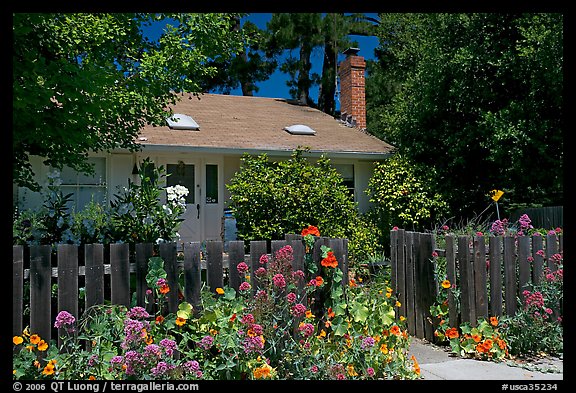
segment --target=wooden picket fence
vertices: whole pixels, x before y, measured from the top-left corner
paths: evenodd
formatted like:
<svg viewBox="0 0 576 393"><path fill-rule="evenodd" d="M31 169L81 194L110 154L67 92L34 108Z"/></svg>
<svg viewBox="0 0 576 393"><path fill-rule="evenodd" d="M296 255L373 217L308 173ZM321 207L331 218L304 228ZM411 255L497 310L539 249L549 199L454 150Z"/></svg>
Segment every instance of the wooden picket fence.
<svg viewBox="0 0 576 393"><path fill-rule="evenodd" d="M136 305L144 307L147 287L146 278L149 258L155 255L154 244L136 244L132 253L128 244L87 244L82 246L66 244L57 245L55 252L51 245L25 246L13 245L13 335L20 335L26 322L32 332L38 334L47 341L53 337L53 326L57 312L64 310L78 318L80 312L94 305L107 303L130 306L135 295ZM178 288L179 273L183 272L184 286L182 295L196 310L201 308L201 289L205 285L213 292L227 284L237 290L241 282L236 266L243 261L254 271L261 266L259 260L264 253L271 257L284 246L289 245L293 248L293 270L305 268L305 250L301 235L288 234L284 240L260 241L250 241L248 254L243 241L231 241L226 244L228 252L224 254L224 245L222 241L193 242L184 244L179 252L176 242L159 244L157 256L163 258L168 284L171 288ZM333 250L340 267L347 278L348 264L347 239L338 239L318 237L312 250L314 261L321 261L321 246L325 245ZM169 291L168 296L168 312L176 312L179 304L179 291ZM57 305L53 304L51 294L53 284L57 284ZM254 291L258 288L257 278L253 276L251 281ZM80 300L79 292L83 282L84 300ZM25 305L29 305L29 317L24 317ZM29 288L29 292L25 296L25 288ZM30 303L25 304L26 297Z"/></svg>
<svg viewBox="0 0 576 393"><path fill-rule="evenodd" d="M391 275L392 287L397 294L401 305L401 314L406 316L409 334L435 343L434 331L438 321L432 321L430 309L437 297L441 278L435 277L435 262L433 252L446 259L446 278L460 290L459 305L451 290L448 297L450 326L455 327L464 322L468 322L475 327L478 318L503 315L512 316L517 312L517 300L524 289L539 282L546 267L554 271L556 267L552 255L563 252L563 236L554 234L512 237L512 236L467 236L445 235L445 249L436 248L434 236L430 233L411 232L401 229L391 231Z"/></svg>

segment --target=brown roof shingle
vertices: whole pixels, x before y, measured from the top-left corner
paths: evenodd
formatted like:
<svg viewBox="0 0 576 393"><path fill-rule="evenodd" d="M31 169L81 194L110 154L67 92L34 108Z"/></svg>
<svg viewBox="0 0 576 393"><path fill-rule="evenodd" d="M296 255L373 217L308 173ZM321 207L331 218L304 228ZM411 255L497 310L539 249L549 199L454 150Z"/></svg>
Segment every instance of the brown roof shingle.
<svg viewBox="0 0 576 393"><path fill-rule="evenodd" d="M383 156L389 154L393 147L364 131L346 125L329 115L310 107L291 104L286 99L209 94L201 94L199 99L191 94L180 95L180 100L173 108L174 112L189 115L200 125L200 130L174 130L166 126L159 127L147 126L142 129L138 142L147 145L181 146L190 148L246 150L257 151L291 151L301 146L310 147L312 152L329 153L357 153L361 155ZM292 135L282 129L295 124L307 125L316 131L316 135Z"/></svg>

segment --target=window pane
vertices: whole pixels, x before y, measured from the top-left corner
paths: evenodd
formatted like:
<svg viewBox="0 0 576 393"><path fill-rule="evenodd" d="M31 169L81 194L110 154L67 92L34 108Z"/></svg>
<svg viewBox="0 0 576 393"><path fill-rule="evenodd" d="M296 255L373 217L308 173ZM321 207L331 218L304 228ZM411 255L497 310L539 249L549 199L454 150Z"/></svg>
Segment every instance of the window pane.
<svg viewBox="0 0 576 393"><path fill-rule="evenodd" d="M206 203L218 203L218 165L206 165Z"/></svg>
<svg viewBox="0 0 576 393"><path fill-rule="evenodd" d="M168 164L167 167L167 186L171 186L180 185L185 187L190 191L186 197L186 203L191 204L195 203L195 166L192 164L184 164L182 161L177 164Z"/></svg>
<svg viewBox="0 0 576 393"><path fill-rule="evenodd" d="M78 172L78 184L83 185L106 185L106 159L102 157L98 158L89 158L88 162L94 165L94 175L86 175Z"/></svg>

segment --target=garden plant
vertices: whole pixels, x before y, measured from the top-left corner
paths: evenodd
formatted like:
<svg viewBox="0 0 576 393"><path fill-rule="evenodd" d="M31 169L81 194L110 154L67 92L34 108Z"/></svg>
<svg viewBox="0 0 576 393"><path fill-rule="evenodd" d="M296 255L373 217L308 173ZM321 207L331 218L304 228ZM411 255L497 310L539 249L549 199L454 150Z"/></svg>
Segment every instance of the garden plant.
<svg viewBox="0 0 576 393"><path fill-rule="evenodd" d="M64 309L56 316L55 325L62 334L61 347L53 339L49 344L27 330L14 338L14 379L204 379L415 379L420 376L417 359L408 355L410 339L405 326L405 318L398 314L400 304L392 293L387 276L373 277L369 285L353 279L343 286L343 274L331 249L323 246L321 263L314 263L309 256L314 239L321 234L316 227L310 226L301 231L307 248L306 271L292 270L293 251L290 246L283 247L272 256L262 254L259 268L253 271L242 261L236 267L243 279L238 291L228 286L211 291L203 287L201 310L196 310L184 300L180 301L178 313L167 313L167 293L181 289L168 287L159 257L153 257L147 280L151 288L150 298L155 312L150 314L144 306L99 305L89 309L77 320Z"/></svg>

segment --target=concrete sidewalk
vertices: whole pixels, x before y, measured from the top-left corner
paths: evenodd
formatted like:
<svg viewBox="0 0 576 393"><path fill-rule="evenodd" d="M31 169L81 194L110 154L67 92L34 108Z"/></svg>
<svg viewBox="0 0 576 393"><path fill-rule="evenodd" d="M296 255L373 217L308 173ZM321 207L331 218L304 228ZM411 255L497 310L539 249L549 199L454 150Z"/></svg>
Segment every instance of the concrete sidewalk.
<svg viewBox="0 0 576 393"><path fill-rule="evenodd" d="M422 339L411 337L410 354L415 356L421 370L421 376L423 380L521 380L525 381L536 380L563 380L563 360L556 358L539 359L533 362L508 361L496 362L460 358L450 353L448 348L440 347Z"/></svg>

